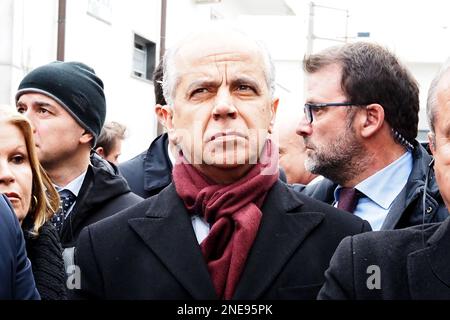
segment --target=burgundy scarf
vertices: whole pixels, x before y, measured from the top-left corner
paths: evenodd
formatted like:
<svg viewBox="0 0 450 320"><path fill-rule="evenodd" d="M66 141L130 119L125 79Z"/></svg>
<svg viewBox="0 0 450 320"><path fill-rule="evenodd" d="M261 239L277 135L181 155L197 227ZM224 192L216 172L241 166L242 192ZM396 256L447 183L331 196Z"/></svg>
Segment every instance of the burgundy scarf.
<svg viewBox="0 0 450 320"><path fill-rule="evenodd" d="M199 214L210 224L211 228L209 234L200 245L217 294L222 299L231 299L233 295L246 261L248 254L257 234L262 214L260 209L268 192L277 180L279 175L278 166L278 150L272 150L272 142L268 139L259 163L254 165L246 175L236 182L226 185L214 184L184 160L178 162L173 171L173 179L177 193L182 199L186 207L191 214Z"/></svg>

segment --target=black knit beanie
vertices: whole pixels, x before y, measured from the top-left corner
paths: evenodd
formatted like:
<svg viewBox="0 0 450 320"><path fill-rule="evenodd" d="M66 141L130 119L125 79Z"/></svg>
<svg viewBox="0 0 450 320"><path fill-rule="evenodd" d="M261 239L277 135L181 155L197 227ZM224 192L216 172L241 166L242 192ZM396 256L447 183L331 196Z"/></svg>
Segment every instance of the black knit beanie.
<svg viewBox="0 0 450 320"><path fill-rule="evenodd" d="M104 124L106 113L106 104L102 80L96 76L95 71L85 64L78 62L63 62L57 61L37 68L30 72L20 83L16 97L16 102L19 100L20 96L26 93L41 93L53 99L69 112L72 116L84 129L93 134L94 138L94 146Z"/></svg>

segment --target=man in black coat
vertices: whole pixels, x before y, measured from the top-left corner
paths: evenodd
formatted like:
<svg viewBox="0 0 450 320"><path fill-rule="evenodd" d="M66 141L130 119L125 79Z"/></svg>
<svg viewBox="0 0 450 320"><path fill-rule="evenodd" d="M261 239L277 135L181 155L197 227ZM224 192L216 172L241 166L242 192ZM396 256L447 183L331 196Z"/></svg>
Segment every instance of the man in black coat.
<svg viewBox="0 0 450 320"><path fill-rule="evenodd" d="M413 227L400 230L375 232L346 238L339 246L326 273L326 282L319 294L319 299L450 299L450 220L446 218L444 222ZM430 148L434 158L434 167L437 181L447 208L450 204L450 152L449 128L450 118L450 63L447 63L433 81L428 94L427 112L431 130L429 137ZM427 214L424 209L423 215Z"/></svg>
<svg viewBox="0 0 450 320"><path fill-rule="evenodd" d="M147 198L158 193L172 182L172 170L173 166L171 158L174 159L176 155L176 151L172 143L170 143L167 133L163 133L153 141L148 149L131 159L119 165L119 170L121 174L127 181L132 191L143 198ZM162 86L163 74L163 60L161 59L153 75L153 79L155 100L155 112L161 124L164 125L164 119L162 116L162 107L167 104L164 98Z"/></svg>
<svg viewBox="0 0 450 320"><path fill-rule="evenodd" d="M80 289L75 291L73 298L136 299L314 299L324 278L323 274L338 243L344 236L371 230L367 222L295 192L278 179L278 150L269 137L279 100L273 97L274 79L271 61L267 51L256 42L240 32L219 29L195 34L167 52L164 60L168 71L164 79L165 98L168 103L163 110L170 137L182 152L173 171L173 183L158 194L119 214L87 227L82 231L77 245L76 262L81 272Z"/></svg>
<svg viewBox="0 0 450 320"><path fill-rule="evenodd" d="M10 204L4 195L0 195L0 300L11 300L40 299L39 293L37 291L32 271L31 264L26 254L24 237L18 221Z"/></svg>
<svg viewBox="0 0 450 320"><path fill-rule="evenodd" d="M59 232L65 253L66 268L70 263L74 245L82 228L139 202L143 199L132 193L127 184L114 167L94 153L92 149L101 131L106 115L106 103L102 81L89 66L79 62L54 62L35 69L25 76L19 86L16 96L16 107L18 112L24 114L32 123L35 130L34 136L39 160L58 191L62 200L61 209L51 220Z"/></svg>
<svg viewBox="0 0 450 320"><path fill-rule="evenodd" d="M393 54L383 47L373 44L358 42L330 48L307 57L303 63L307 76L305 116L298 126L297 133L303 137L307 150L306 168L313 173L323 175L326 179L306 187L296 186L297 190L302 190L307 195L351 212L369 222L374 230L390 230L422 224L422 210L427 211L425 222L438 222L447 218L448 214L433 178L431 177L424 208L422 202L425 173L431 158L427 152L415 139L417 135L419 104L419 91L416 81L409 72ZM353 201L352 206L345 206L339 202L341 198L350 197Z"/></svg>

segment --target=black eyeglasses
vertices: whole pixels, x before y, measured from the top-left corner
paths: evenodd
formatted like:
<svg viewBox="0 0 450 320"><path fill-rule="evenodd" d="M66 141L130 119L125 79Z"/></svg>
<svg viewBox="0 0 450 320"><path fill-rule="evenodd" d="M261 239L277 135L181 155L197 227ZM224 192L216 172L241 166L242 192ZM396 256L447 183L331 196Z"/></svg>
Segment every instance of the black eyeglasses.
<svg viewBox="0 0 450 320"><path fill-rule="evenodd" d="M304 112L307 120L310 125L313 121L313 111L314 111L321 108L330 107L352 106L361 106L361 104L355 104L348 102L342 102L340 103L316 103L318 104L310 103L305 103L304 108Z"/></svg>

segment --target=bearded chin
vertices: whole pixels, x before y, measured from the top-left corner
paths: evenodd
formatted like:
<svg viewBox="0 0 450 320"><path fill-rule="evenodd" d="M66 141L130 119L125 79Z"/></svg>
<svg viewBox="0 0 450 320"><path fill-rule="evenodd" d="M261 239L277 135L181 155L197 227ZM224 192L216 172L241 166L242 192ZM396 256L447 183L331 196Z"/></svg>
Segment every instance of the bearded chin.
<svg viewBox="0 0 450 320"><path fill-rule="evenodd" d="M330 180L341 185L357 176L363 169L365 162L363 159L363 150L356 144L349 145L348 153L337 153L337 150L331 150L327 155L323 154L313 154L306 157L304 165L307 170L315 174L321 175ZM355 161L355 155L360 155L359 161Z"/></svg>
<svg viewBox="0 0 450 320"><path fill-rule="evenodd" d="M310 156L308 156L305 158L304 165L306 170L314 174L321 174L318 169L320 167L317 165L317 161Z"/></svg>

